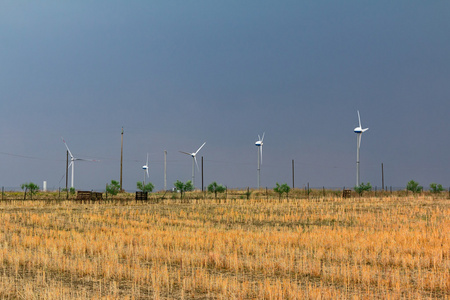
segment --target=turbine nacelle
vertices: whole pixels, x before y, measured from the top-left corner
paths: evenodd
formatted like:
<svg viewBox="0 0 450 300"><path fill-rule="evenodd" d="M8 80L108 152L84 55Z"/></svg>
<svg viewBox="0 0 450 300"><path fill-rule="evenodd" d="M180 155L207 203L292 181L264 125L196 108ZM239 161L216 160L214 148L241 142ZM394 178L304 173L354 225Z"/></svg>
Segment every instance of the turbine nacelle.
<svg viewBox="0 0 450 300"><path fill-rule="evenodd" d="M262 136L262 139L258 134L258 140L254 143L256 144L254 145L259 147L263 145L263 143L265 132L264 132Z"/></svg>
<svg viewBox="0 0 450 300"><path fill-rule="evenodd" d="M354 130L354 132L358 134L358 133L362 133L368 130L369 128L362 129L361 127L356 127Z"/></svg>

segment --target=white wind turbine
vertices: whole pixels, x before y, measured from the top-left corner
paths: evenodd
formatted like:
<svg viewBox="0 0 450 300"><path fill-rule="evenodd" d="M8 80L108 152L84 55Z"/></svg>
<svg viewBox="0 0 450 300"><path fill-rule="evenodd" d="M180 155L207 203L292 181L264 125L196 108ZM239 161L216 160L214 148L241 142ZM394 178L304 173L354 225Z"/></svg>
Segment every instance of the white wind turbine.
<svg viewBox="0 0 450 300"><path fill-rule="evenodd" d="M205 141L197 150L197 151L193 153L189 153L181 151L178 151L184 154L189 155L193 158L192 167L192 184L195 188L195 164L200 172L196 158L197 153L199 152L206 143Z"/></svg>
<svg viewBox="0 0 450 300"><path fill-rule="evenodd" d="M262 163L262 149L265 132L264 132L262 136L262 139L258 134L258 141L255 142L255 146L259 147L258 148L258 158L257 175L257 184L259 189L260 187L260 166Z"/></svg>
<svg viewBox="0 0 450 300"><path fill-rule="evenodd" d="M145 188L145 183L146 175L148 179L149 178L148 163L148 152L147 154L147 160L145 165L141 167L143 168L142 169L144 170L144 180L143 182Z"/></svg>
<svg viewBox="0 0 450 300"><path fill-rule="evenodd" d="M71 167L71 188L74 188L74 165L75 161L94 161L96 160L78 158L74 157L71 152L67 144L63 138L61 137L63 142L65 145L70 156L71 163L70 163L68 167Z"/></svg>
<svg viewBox="0 0 450 300"><path fill-rule="evenodd" d="M362 133L368 130L370 128L364 128L363 130L361 123L359 110L357 111L358 115L359 126L354 129L354 131L357 135L357 150L356 175L356 186L359 187L360 183L360 149L361 139Z"/></svg>

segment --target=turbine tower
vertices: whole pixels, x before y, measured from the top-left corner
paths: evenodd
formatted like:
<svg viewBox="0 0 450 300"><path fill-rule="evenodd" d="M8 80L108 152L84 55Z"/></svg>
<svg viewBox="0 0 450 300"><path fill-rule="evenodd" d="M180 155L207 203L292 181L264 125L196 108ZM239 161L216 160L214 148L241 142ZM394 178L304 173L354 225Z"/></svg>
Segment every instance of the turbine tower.
<svg viewBox="0 0 450 300"><path fill-rule="evenodd" d="M356 186L359 187L360 185L360 149L361 139L362 133L368 130L370 128L364 128L363 130L361 123L359 109L357 112L358 116L359 126L354 129L354 131L357 135L357 153L356 172Z"/></svg>
<svg viewBox="0 0 450 300"><path fill-rule="evenodd" d="M201 150L206 143L205 141L197 150L196 152L192 153L191 153L180 151L179 152L184 154L189 155L193 158L192 167L192 183L195 188L195 164L200 172L196 158L197 153Z"/></svg>
<svg viewBox="0 0 450 300"><path fill-rule="evenodd" d="M74 165L75 161L96 161L94 160L78 158L74 157L71 152L67 144L63 138L62 139L62 140L66 147L71 159L70 159L71 161L68 167L69 169L71 166L71 188L74 188Z"/></svg>
<svg viewBox="0 0 450 300"><path fill-rule="evenodd" d="M143 184L145 188L145 183L146 175L148 179L149 178L148 163L148 152L147 154L147 160L145 165L143 166L142 167L143 171L144 169L144 179Z"/></svg>
<svg viewBox="0 0 450 300"><path fill-rule="evenodd" d="M258 148L258 156L257 175L257 187L260 188L260 166L262 163L262 149L265 132L264 132L262 136L262 139L258 134L258 141L255 142L255 146L259 147Z"/></svg>

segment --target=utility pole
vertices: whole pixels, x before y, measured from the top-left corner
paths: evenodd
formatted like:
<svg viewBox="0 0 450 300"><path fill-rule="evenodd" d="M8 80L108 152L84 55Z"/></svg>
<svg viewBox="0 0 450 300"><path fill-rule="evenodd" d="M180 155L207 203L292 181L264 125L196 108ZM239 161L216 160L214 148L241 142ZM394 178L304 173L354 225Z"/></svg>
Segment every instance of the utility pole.
<svg viewBox="0 0 450 300"><path fill-rule="evenodd" d="M293 190L295 186L294 183L295 181L294 180L295 176L294 178L294 160L292 160L292 186Z"/></svg>
<svg viewBox="0 0 450 300"><path fill-rule="evenodd" d="M167 191L167 164L166 165L167 152L168 151L164 150L164 190Z"/></svg>
<svg viewBox="0 0 450 300"><path fill-rule="evenodd" d="M120 191L123 191L122 186L122 179L123 163L123 137L124 131L122 126L121 139L121 152L120 169Z"/></svg>
<svg viewBox="0 0 450 300"><path fill-rule="evenodd" d="M68 162L69 152L70 151L66 150L66 199L68 199Z"/></svg>
<svg viewBox="0 0 450 300"><path fill-rule="evenodd" d="M383 163L381 163L382 178L382 189L384 192L384 172Z"/></svg>
<svg viewBox="0 0 450 300"><path fill-rule="evenodd" d="M202 185L202 193L204 190L204 183L203 168L203 155L201 158L201 169Z"/></svg>

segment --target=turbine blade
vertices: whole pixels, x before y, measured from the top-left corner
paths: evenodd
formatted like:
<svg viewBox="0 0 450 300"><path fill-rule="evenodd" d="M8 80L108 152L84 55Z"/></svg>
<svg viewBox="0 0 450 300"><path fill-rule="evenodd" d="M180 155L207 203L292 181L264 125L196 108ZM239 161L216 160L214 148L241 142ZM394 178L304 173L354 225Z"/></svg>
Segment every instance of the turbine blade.
<svg viewBox="0 0 450 300"><path fill-rule="evenodd" d="M194 160L197 167L197 169L200 173L200 171L196 158L196 156L194 156Z"/></svg>
<svg viewBox="0 0 450 300"><path fill-rule="evenodd" d="M147 155L147 159L146 166L148 166L148 152Z"/></svg>
<svg viewBox="0 0 450 300"><path fill-rule="evenodd" d="M261 138L259 134L258 137L258 141L261 141Z"/></svg>
<svg viewBox="0 0 450 300"><path fill-rule="evenodd" d="M182 152L184 151L180 151L178 152L188 155L190 155L191 157L192 153Z"/></svg>
<svg viewBox="0 0 450 300"><path fill-rule="evenodd" d="M261 165L263 160L262 159L263 156L262 155L262 144L260 147L260 153L261 163Z"/></svg>
<svg viewBox="0 0 450 300"><path fill-rule="evenodd" d="M361 143L362 136L361 132L358 136L358 147L360 147Z"/></svg>
<svg viewBox="0 0 450 300"><path fill-rule="evenodd" d="M364 132L368 130L370 128L366 128L361 130L363 131L361 132Z"/></svg>
<svg viewBox="0 0 450 300"><path fill-rule="evenodd" d="M147 167L146 172L148 179L149 177L149 172Z"/></svg>
<svg viewBox="0 0 450 300"><path fill-rule="evenodd" d="M68 166L69 169L72 165L73 163L73 162L72 160Z"/></svg>
<svg viewBox="0 0 450 300"><path fill-rule="evenodd" d="M358 117L359 125L360 129L362 127L361 123L359 110L357 111L358 113Z"/></svg>
<svg viewBox="0 0 450 300"><path fill-rule="evenodd" d="M94 162L98 162L98 160L90 159L76 158L74 158L74 160L79 161L85 161Z"/></svg>
<svg viewBox="0 0 450 300"><path fill-rule="evenodd" d="M66 148L69 153L69 154L71 157L72 159L73 157L73 156L67 144L63 138L62 136L61 138L62 140L65 145Z"/></svg>
<svg viewBox="0 0 450 300"><path fill-rule="evenodd" d="M195 153L195 155L201 150L206 143L205 141L202 145L202 147L201 145Z"/></svg>
<svg viewBox="0 0 450 300"><path fill-rule="evenodd" d="M263 142L265 134L265 131L262 136L261 142Z"/></svg>

